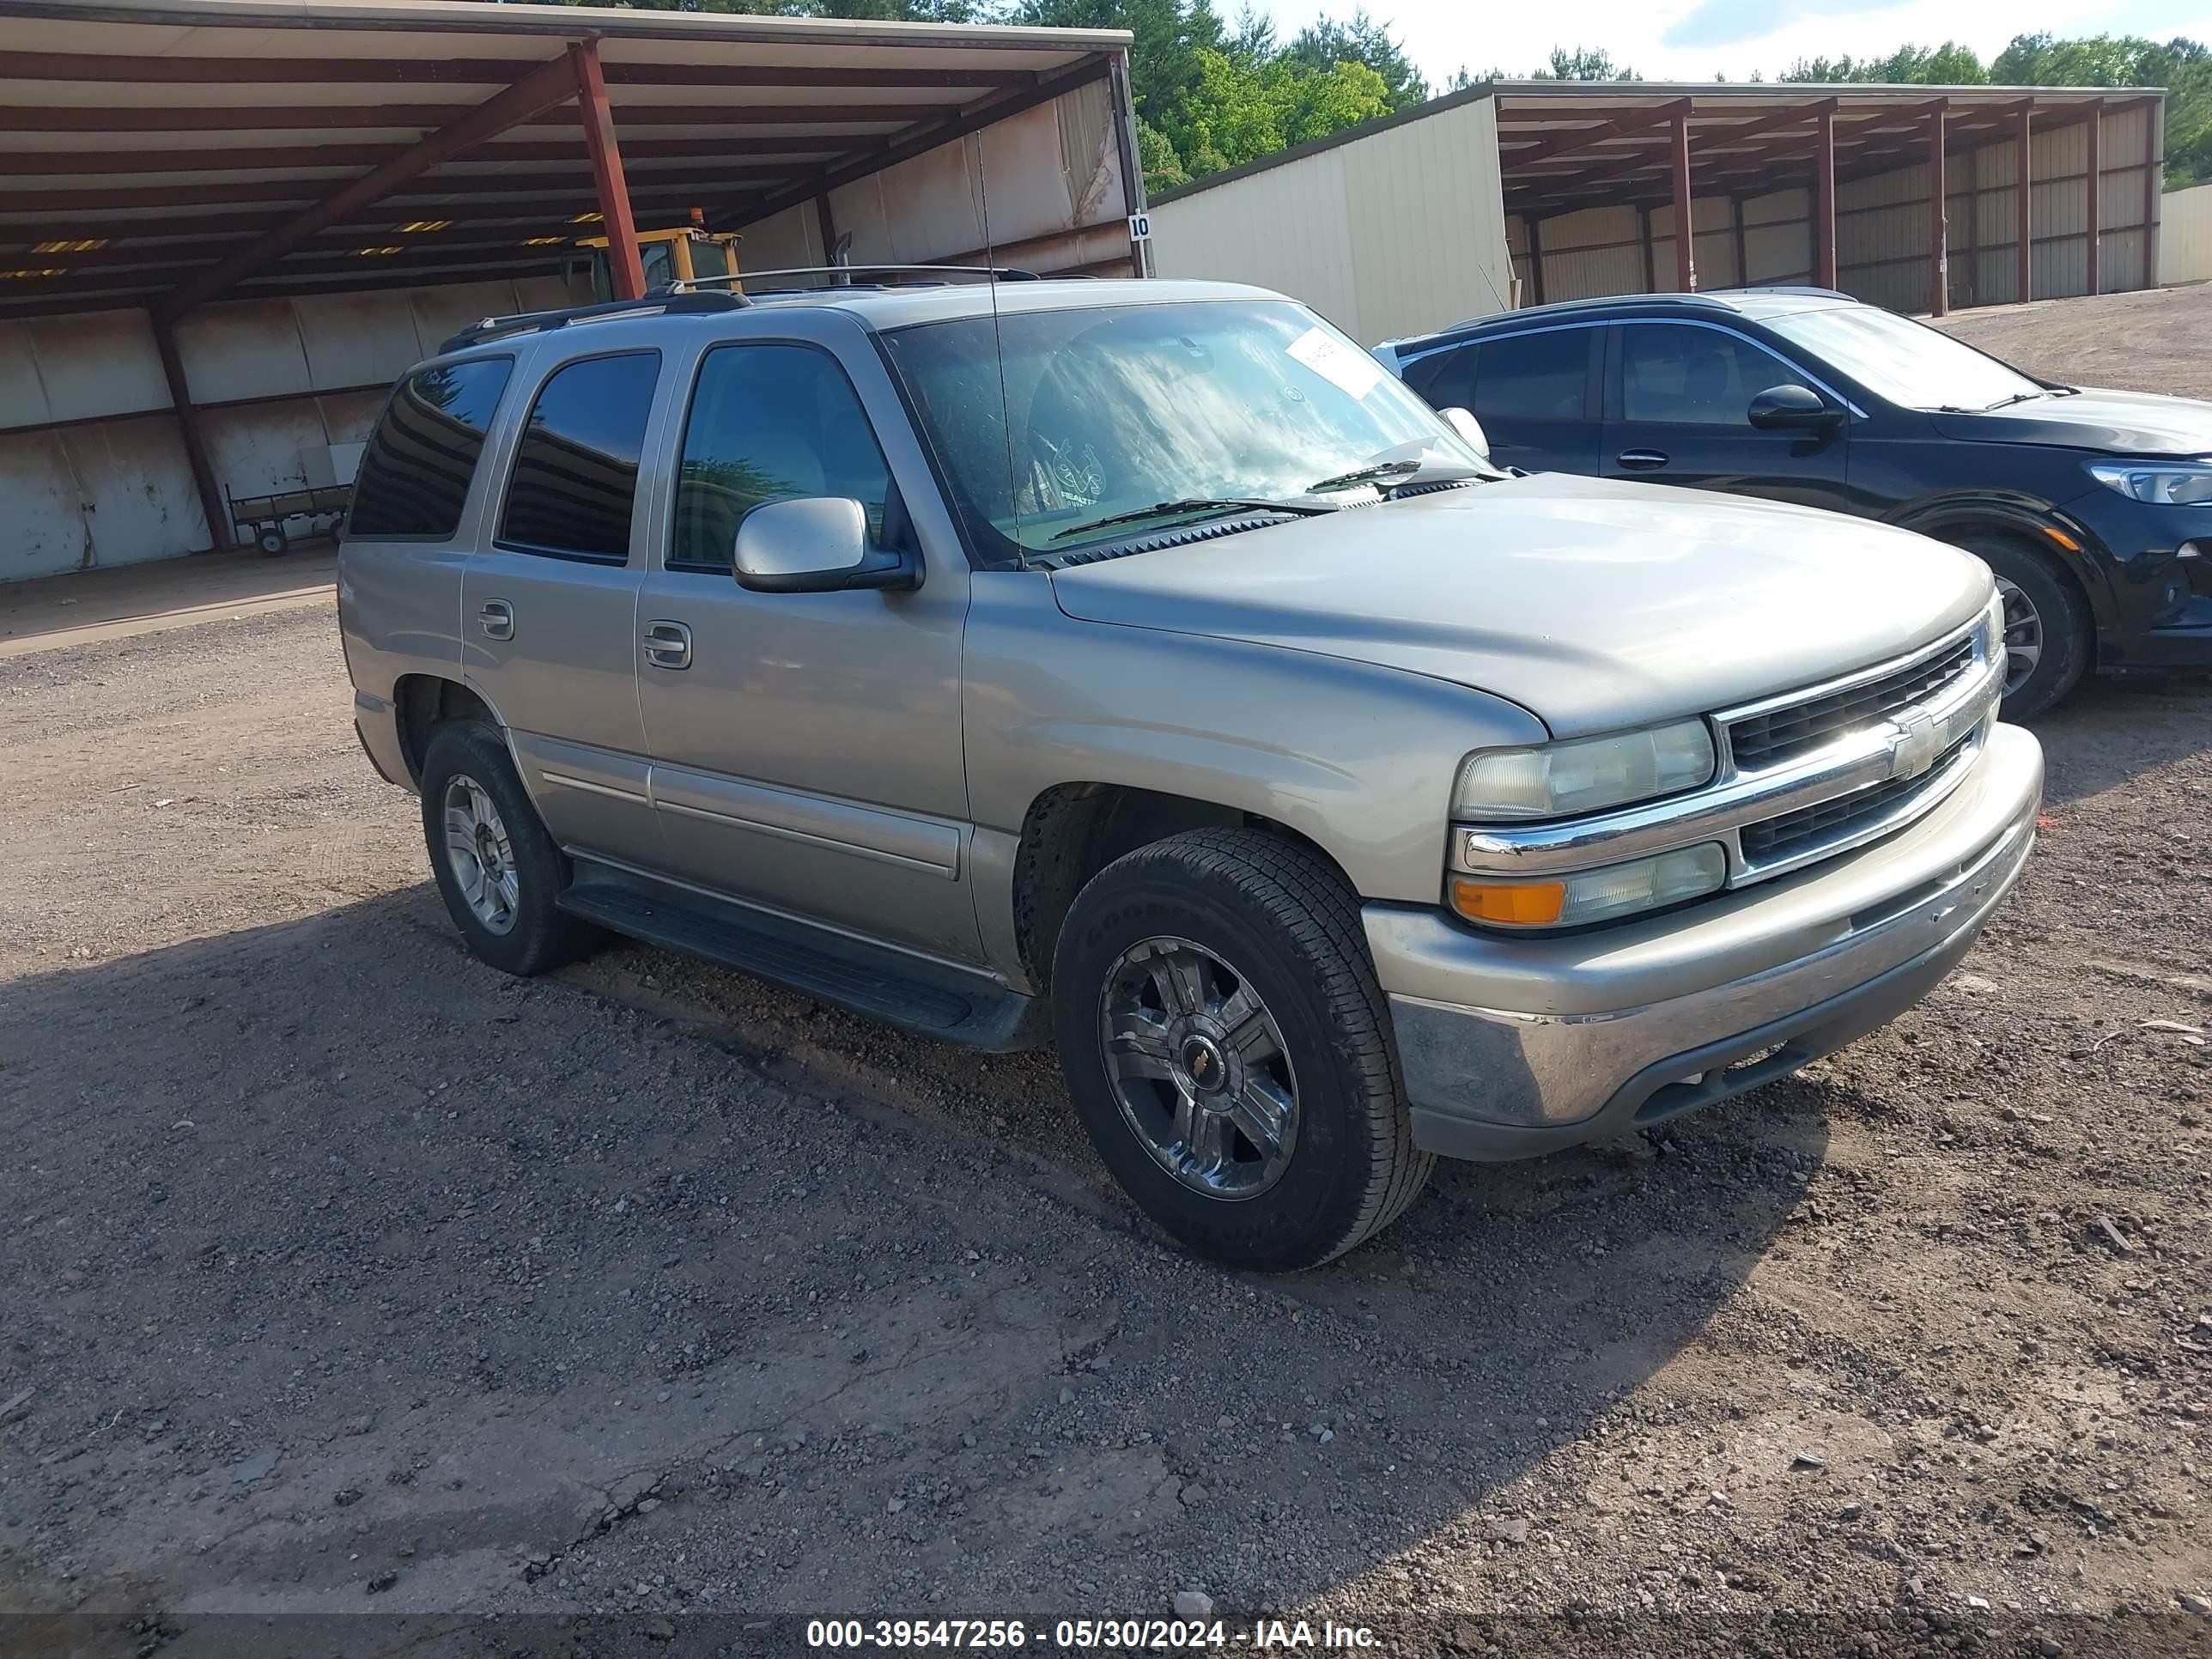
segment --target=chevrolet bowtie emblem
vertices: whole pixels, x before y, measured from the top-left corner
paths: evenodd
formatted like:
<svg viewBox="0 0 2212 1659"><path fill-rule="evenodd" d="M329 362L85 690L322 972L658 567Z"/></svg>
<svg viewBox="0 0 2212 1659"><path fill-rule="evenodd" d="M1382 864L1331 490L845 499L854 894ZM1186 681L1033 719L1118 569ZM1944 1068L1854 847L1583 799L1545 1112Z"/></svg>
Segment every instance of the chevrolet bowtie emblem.
<svg viewBox="0 0 2212 1659"><path fill-rule="evenodd" d="M1933 765L1940 754L1942 732L1933 716L1923 710L1910 710L1892 719L1898 730L1890 744L1891 776L1899 781L1919 777Z"/></svg>
<svg viewBox="0 0 2212 1659"><path fill-rule="evenodd" d="M1207 1070L1210 1064L1210 1059L1206 1053L1201 1049L1194 1055L1191 1068L1194 1075L1202 1077Z"/></svg>

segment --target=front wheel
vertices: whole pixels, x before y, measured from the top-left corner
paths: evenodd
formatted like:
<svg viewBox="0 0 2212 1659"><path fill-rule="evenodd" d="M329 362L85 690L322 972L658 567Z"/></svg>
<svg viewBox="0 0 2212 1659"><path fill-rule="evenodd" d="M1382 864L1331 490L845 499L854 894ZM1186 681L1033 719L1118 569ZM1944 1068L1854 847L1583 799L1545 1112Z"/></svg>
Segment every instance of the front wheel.
<svg viewBox="0 0 2212 1659"><path fill-rule="evenodd" d="M1414 1148L1383 996L1376 982L1352 895L1338 873L1310 852L1261 830L1230 829L1187 832L1132 853L1101 872L1076 898L1054 957L1053 991L1060 1060L1076 1109L1095 1148L1124 1188L1150 1217L1199 1253L1234 1266L1291 1271L1328 1261L1389 1225L1423 1189L1434 1159Z"/></svg>
<svg viewBox="0 0 2212 1659"><path fill-rule="evenodd" d="M2093 646L2092 626L2085 601L2071 580L2041 555L2011 540L1996 537L1968 537L1958 544L1990 566L2003 605L2003 644L2006 655L2006 674L2001 713L2005 720L2021 721L2048 711L2070 690L2087 665Z"/></svg>

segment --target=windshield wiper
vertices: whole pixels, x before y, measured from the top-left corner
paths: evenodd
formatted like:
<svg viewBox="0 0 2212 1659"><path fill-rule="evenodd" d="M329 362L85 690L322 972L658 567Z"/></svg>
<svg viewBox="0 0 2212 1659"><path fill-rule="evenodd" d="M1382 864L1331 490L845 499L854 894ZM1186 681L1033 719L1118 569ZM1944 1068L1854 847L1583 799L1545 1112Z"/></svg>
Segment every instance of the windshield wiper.
<svg viewBox="0 0 2212 1659"><path fill-rule="evenodd" d="M2044 390L2039 389L2009 395L1984 407L1979 412L1989 412L2022 402L2034 399L2049 394Z"/></svg>
<svg viewBox="0 0 2212 1659"><path fill-rule="evenodd" d="M1222 498L1194 498L1161 502L1085 522L1055 532L1050 539L1055 542L1146 519L1175 514L1201 514L1216 515L1240 512L1263 512L1304 516L1334 512L1339 509L1331 504L1293 502L1258 499Z"/></svg>
<svg viewBox="0 0 2212 1659"><path fill-rule="evenodd" d="M1419 459L1400 459L1371 464L1317 482L1306 487L1308 494L1319 494L1367 483L1382 483L1387 480L1389 488L1401 488L1419 477L1420 483L1437 483L1474 480L1487 476L1480 470L1461 463Z"/></svg>

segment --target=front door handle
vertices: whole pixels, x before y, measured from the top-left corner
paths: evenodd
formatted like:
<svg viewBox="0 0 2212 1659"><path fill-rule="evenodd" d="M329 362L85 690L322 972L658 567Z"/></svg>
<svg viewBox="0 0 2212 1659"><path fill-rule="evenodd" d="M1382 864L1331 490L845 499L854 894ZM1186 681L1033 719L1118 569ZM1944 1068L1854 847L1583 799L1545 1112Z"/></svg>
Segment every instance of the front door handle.
<svg viewBox="0 0 2212 1659"><path fill-rule="evenodd" d="M489 639L503 641L513 640L514 633L514 618L511 605L503 599L487 599L480 608L477 618L482 633Z"/></svg>
<svg viewBox="0 0 2212 1659"><path fill-rule="evenodd" d="M1616 459L1618 465L1632 470L1650 470L1667 465L1670 458L1666 453L1650 449L1631 449L1621 453Z"/></svg>
<svg viewBox="0 0 2212 1659"><path fill-rule="evenodd" d="M688 625L675 621L662 620L647 623L641 641L647 659L653 665L665 669L681 670L690 667L692 658L692 635Z"/></svg>

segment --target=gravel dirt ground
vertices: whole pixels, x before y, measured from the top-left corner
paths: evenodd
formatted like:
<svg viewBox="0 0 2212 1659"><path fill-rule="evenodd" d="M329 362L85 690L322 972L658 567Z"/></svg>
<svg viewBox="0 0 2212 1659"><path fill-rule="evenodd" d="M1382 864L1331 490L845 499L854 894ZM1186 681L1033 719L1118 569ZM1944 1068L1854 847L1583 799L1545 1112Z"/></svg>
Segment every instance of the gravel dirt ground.
<svg viewBox="0 0 2212 1659"><path fill-rule="evenodd" d="M1399 1651L1612 1648L1735 1650L1806 1618L1803 1653L2201 1651L2212 1639L2212 690L2198 682L2091 686L2043 726L2051 787L2039 853L1960 973L1899 1023L1803 1074L1643 1138L1504 1169L1445 1165L1427 1199L1384 1238L1319 1273L1258 1280L1189 1261L1138 1222L1085 1148L1048 1058L983 1058L904 1038L735 975L626 945L542 981L507 981L465 957L428 882L413 801L375 780L355 744L331 613L318 606L0 660L0 774L8 782L0 988L0 1612L76 1618L0 1623L0 1651L243 1652L246 1614L357 1615L311 1650L422 1652L514 1626L434 1626L357 1614L599 1614L601 1646L684 1650L702 1616L1170 1616L1177 1592L1202 1592L1237 1632L1261 1613L1379 1625ZM2212 290L1959 319L2049 373L2212 391ZM567 1622L484 1651L583 1652ZM2150 315L2154 346L2107 365L2116 336Z"/></svg>

